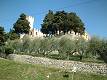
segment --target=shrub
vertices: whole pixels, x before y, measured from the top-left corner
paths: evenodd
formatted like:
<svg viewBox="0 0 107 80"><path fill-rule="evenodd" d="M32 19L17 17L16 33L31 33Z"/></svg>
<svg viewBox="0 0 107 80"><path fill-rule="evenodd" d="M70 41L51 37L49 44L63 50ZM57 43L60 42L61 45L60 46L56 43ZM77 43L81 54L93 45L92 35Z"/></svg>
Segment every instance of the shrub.
<svg viewBox="0 0 107 80"><path fill-rule="evenodd" d="M87 53L89 53L93 56L90 57L92 57L99 55L97 54L97 50L98 50L102 43L101 44L101 39L97 37L92 37L92 38L89 42L88 46Z"/></svg>
<svg viewBox="0 0 107 80"><path fill-rule="evenodd" d="M80 38L79 38L75 40L73 40L69 38L64 37L58 38L45 38L41 39L41 38L30 39L29 36L24 36L26 37L22 37L24 38L20 40L16 39L18 40L8 40L5 45L6 49L5 48L5 52L7 55L13 53L12 50L14 50L14 53L19 54L30 55L35 56L44 57L44 56L56 59L62 59L77 60L81 60L85 57L86 58L94 58L92 59L97 58L95 59L99 58L103 59L106 63L107 61L107 40L104 40L97 37L91 37L93 38L89 41L88 42ZM73 53L75 53L75 52L79 54L80 55L74 56ZM54 54L54 53L58 53L59 54Z"/></svg>
<svg viewBox="0 0 107 80"><path fill-rule="evenodd" d="M6 57L10 54L12 54L14 51L14 49L9 47L5 47L5 51Z"/></svg>
<svg viewBox="0 0 107 80"><path fill-rule="evenodd" d="M4 46L0 46L0 57L5 57L4 50L5 52L4 48L5 50Z"/></svg>
<svg viewBox="0 0 107 80"><path fill-rule="evenodd" d="M87 53L91 55L90 57L104 60L107 64L107 40L101 39L97 37L92 37L92 38L89 42L88 46ZM88 56L89 56L89 55L88 54Z"/></svg>
<svg viewBox="0 0 107 80"><path fill-rule="evenodd" d="M105 60L103 61L107 63L107 40L102 40L101 43L101 45L100 45L98 50L96 50L98 55L100 55L100 58L103 60Z"/></svg>
<svg viewBox="0 0 107 80"><path fill-rule="evenodd" d="M59 42L59 52L61 55L65 55L65 56L69 57L75 49L74 45L75 47L75 45L74 41L66 38L61 38L61 40Z"/></svg>

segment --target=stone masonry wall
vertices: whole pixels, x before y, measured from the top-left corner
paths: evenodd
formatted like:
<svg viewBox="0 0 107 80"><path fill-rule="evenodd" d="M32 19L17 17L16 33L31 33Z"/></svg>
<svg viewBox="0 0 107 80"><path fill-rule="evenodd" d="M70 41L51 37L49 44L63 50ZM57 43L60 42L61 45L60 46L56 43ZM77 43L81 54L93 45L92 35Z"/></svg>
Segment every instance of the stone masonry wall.
<svg viewBox="0 0 107 80"><path fill-rule="evenodd" d="M22 55L10 54L9 57L9 59L11 59L15 61L27 63L36 64L41 64L47 66L58 68L61 68L66 69L70 71L72 71L74 67L76 67L76 71L83 72L95 73L107 75L107 64L103 64L91 63L86 63L74 61L70 61L58 60L51 59L39 57L34 57L26 55Z"/></svg>

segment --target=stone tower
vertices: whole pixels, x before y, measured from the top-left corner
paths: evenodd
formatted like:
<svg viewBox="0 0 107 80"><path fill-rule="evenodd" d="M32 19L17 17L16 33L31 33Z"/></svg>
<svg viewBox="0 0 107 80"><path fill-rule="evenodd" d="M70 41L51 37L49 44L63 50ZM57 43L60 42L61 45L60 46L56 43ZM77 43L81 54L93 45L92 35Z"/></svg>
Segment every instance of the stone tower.
<svg viewBox="0 0 107 80"><path fill-rule="evenodd" d="M27 16L26 18L30 24L29 23L30 29L31 31L33 29L34 17L30 16Z"/></svg>

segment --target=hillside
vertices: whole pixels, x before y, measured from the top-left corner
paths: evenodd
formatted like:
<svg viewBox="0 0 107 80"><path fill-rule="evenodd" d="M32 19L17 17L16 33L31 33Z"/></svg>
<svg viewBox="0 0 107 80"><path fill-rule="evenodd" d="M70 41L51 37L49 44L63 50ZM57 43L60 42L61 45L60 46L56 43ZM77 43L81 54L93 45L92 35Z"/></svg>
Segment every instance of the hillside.
<svg viewBox="0 0 107 80"><path fill-rule="evenodd" d="M75 80L106 80L107 78L107 76L93 74L85 73L86 74L76 72L75 74L74 72L74 76L72 72L67 73L63 72L66 70L62 70L53 68L46 67L42 65L36 65L21 63L10 61L11 60L0 59L0 80L66 80L67 77L69 79L67 80L72 80L72 78ZM68 77L64 76L67 75L68 75Z"/></svg>

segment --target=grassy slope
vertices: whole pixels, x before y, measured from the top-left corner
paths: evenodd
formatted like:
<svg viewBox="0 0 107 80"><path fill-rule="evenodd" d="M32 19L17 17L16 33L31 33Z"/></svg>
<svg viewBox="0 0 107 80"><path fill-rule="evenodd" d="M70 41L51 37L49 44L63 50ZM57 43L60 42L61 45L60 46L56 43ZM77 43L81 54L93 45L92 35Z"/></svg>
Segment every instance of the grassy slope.
<svg viewBox="0 0 107 80"><path fill-rule="evenodd" d="M47 68L41 65L37 65L25 64L11 61L2 59L0 59L0 80L67 80L67 79L63 77L64 73L65 72L59 72L59 69L51 68ZM86 74L80 73L76 73L74 74L74 78L73 80L107 80L107 76L97 75L85 73ZM72 74L73 73L69 73L68 72L69 76L68 80L72 80ZM45 76L50 75L50 77L48 78Z"/></svg>

